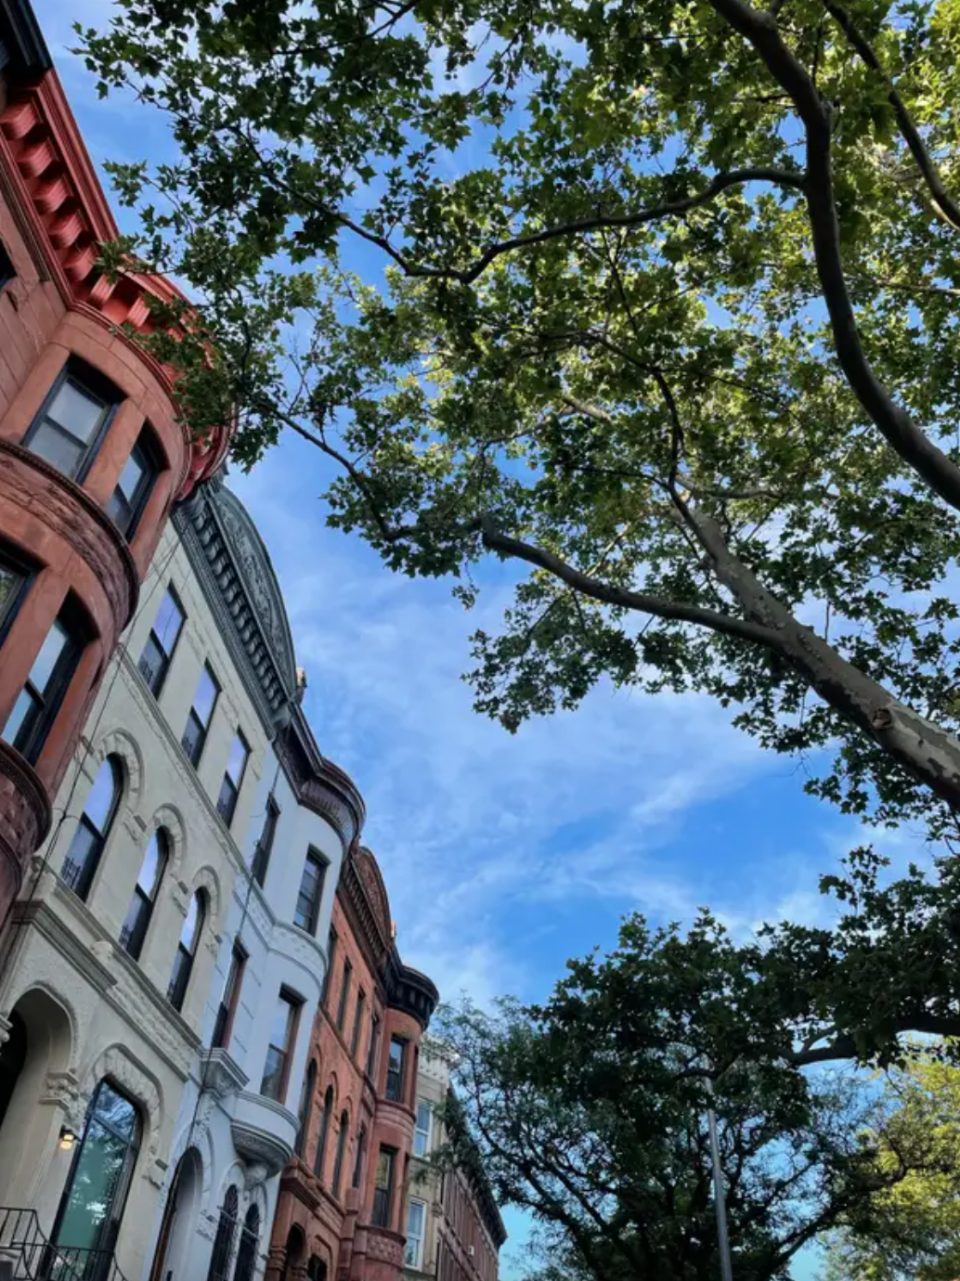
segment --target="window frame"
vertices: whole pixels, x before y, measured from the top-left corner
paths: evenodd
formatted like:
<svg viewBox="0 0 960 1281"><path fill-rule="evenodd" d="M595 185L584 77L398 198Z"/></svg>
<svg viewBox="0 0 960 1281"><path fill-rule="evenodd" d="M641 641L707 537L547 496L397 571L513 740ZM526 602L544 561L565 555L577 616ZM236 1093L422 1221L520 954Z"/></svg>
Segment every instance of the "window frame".
<svg viewBox="0 0 960 1281"><path fill-rule="evenodd" d="M230 827L236 812L236 808L251 753L251 746L238 726L230 745L231 755L235 743L239 742L242 746L244 753L238 780L234 781L231 775L229 755L216 804L217 811L227 827ZM229 803L224 802L225 789L229 787ZM212 722L213 707L210 716Z"/></svg>
<svg viewBox="0 0 960 1281"><path fill-rule="evenodd" d="M83 485L98 454L114 417L120 405L126 398L120 389L94 367L71 355L56 377L20 442L21 447L32 453L66 479L79 486ZM103 406L99 421L83 451L74 475L66 473L32 448L31 444L46 421L49 410L66 381L71 381L80 388L81 394L101 402ZM56 424L62 434L69 434Z"/></svg>
<svg viewBox="0 0 960 1281"><path fill-rule="evenodd" d="M345 956L343 966L340 993L336 1021L337 1030L342 1033L345 1020L349 994L350 980L352 976L353 967L349 958Z"/></svg>
<svg viewBox="0 0 960 1281"><path fill-rule="evenodd" d="M294 910L293 925L310 935L315 936L319 919L329 860L313 846L309 846L305 857L300 886ZM305 893L303 887L307 869L312 864L319 870L315 882L315 887L306 924L302 924L298 917L301 896Z"/></svg>
<svg viewBox="0 0 960 1281"><path fill-rule="evenodd" d="M426 1214L427 1206L426 1202L418 1198L411 1197L408 1202L407 1222L405 1227L404 1268L410 1268L417 1271L422 1270L424 1245L426 1233ZM420 1207L421 1216L419 1236L412 1235L410 1229L411 1211L414 1206ZM413 1259L408 1258L407 1252L411 1243L416 1243L416 1251Z"/></svg>
<svg viewBox="0 0 960 1281"><path fill-rule="evenodd" d="M9 569L19 580L7 601L1 608L0 619L0 645L2 645L12 625L37 574L37 567L16 549L5 543L0 543L0 567Z"/></svg>
<svg viewBox="0 0 960 1281"><path fill-rule="evenodd" d="M58 624L68 639L56 660L47 684L38 694L30 679L40 653L39 649L30 670L11 710L11 716L25 691L39 709L32 719L25 717L14 739L6 738L6 723L0 727L0 736L32 766L38 760L50 731L59 714L83 652L91 638L90 627L79 605L69 593L44 638L43 645L51 632ZM23 729L25 724L30 725L24 736Z"/></svg>
<svg viewBox="0 0 960 1281"><path fill-rule="evenodd" d="M104 508L105 512L128 543L132 542L147 504L164 467L164 462L154 430L145 421L121 470L121 474ZM129 513L126 525L121 525L109 508L120 491L123 501L128 502L121 492L119 481L127 464L138 448L142 453L145 466L139 482L135 488L133 501L129 503Z"/></svg>
<svg viewBox="0 0 960 1281"><path fill-rule="evenodd" d="M219 1005L211 1039L211 1048L228 1048L232 1032L247 962L249 955L239 938L235 938L232 945L230 963Z"/></svg>
<svg viewBox="0 0 960 1281"><path fill-rule="evenodd" d="M268 1042L263 1074L259 1093L263 1096L284 1106L288 1092L292 1061L304 1002L301 996L285 985L280 986L277 1001L286 1003L289 1008L285 1029L287 1040L284 1048L275 1045L272 1040ZM283 1056L281 1070L276 1094L269 1093L263 1088L267 1081L267 1067L270 1061L270 1050L275 1050Z"/></svg>
<svg viewBox="0 0 960 1281"><path fill-rule="evenodd" d="M351 1184L352 1188L357 1189L360 1187L362 1175L362 1168L366 1145L367 1135L367 1129L365 1124L362 1122L358 1134L354 1168Z"/></svg>
<svg viewBox="0 0 960 1281"><path fill-rule="evenodd" d="M159 700L177 648L184 631L187 615L177 592L170 581L167 586L149 633L138 660L138 669L155 700ZM169 653L161 642L156 630L156 624L165 600L169 595L180 617L180 624ZM156 680L156 687L147 676L141 665L148 645L151 641L164 660Z"/></svg>
<svg viewBox="0 0 960 1281"><path fill-rule="evenodd" d="M349 1114L345 1109L341 1112L333 1176L331 1182L331 1193L334 1198L340 1200L340 1186L342 1179L347 1143L349 1136Z"/></svg>
<svg viewBox="0 0 960 1281"><path fill-rule="evenodd" d="M381 1143L378 1153L375 1175L373 1201L371 1207L371 1222L373 1226L390 1230L392 1214L392 1205L395 1177L395 1169L397 1149ZM380 1161L384 1156L387 1160L387 1181L385 1187L379 1183Z"/></svg>
<svg viewBox="0 0 960 1281"><path fill-rule="evenodd" d="M181 740L181 744L194 770L198 771L222 689L209 662L205 660L188 714L187 721ZM215 688L214 697L206 723L201 722L199 716L195 710L195 702L204 671L208 674ZM197 722L200 727L200 734L195 752L190 750L185 741L192 720Z"/></svg>
<svg viewBox="0 0 960 1281"><path fill-rule="evenodd" d="M261 889L264 887L281 811L271 790L266 803L264 824L255 846L251 867L251 875ZM269 829L269 840L265 841L264 837Z"/></svg>
<svg viewBox="0 0 960 1281"><path fill-rule="evenodd" d="M366 994L363 988L359 986L355 1007L355 1012L350 1051L352 1058L356 1059L359 1046L363 1018L366 1002Z"/></svg>
<svg viewBox="0 0 960 1281"><path fill-rule="evenodd" d="M112 752L101 762L84 802L84 806L61 865L59 876L61 880L81 902L86 902L108 841L122 801L125 780L122 759ZM90 797L103 770L109 766L112 777L112 790L110 802L102 827L98 829L87 814ZM93 839L83 863L73 863L77 870L75 877L68 879L66 870L74 844L81 830Z"/></svg>
<svg viewBox="0 0 960 1281"><path fill-rule="evenodd" d="M120 947L135 961L139 961L159 892L170 856L172 843L170 836L165 828L159 827L151 836L144 850L144 857L151 841L156 840L158 849L157 857L158 871L153 892L149 897L142 891L138 874L130 904L119 938ZM135 900L139 900L137 907L137 920L125 942L124 934Z"/></svg>
<svg viewBox="0 0 960 1281"><path fill-rule="evenodd" d="M196 899L198 917L192 947L188 949L183 942L183 933L189 914L189 908L179 937L170 979L167 989L167 1000L178 1013L182 1013L183 1006L189 986L196 954L206 921L207 909L206 893L199 888L192 895L190 907Z"/></svg>
<svg viewBox="0 0 960 1281"><path fill-rule="evenodd" d="M433 1124L433 1108L428 1099L417 1099L413 1145L413 1156L425 1159L429 1154L431 1145ZM419 1125L421 1107L426 1110L427 1118L427 1124L425 1130ZM423 1151L417 1151L418 1136L425 1136L423 1140Z"/></svg>
<svg viewBox="0 0 960 1281"><path fill-rule="evenodd" d="M313 1170L322 1187L324 1170L326 1146L329 1134L329 1127L335 1104L333 1085L329 1083L324 1095L321 1113L321 1124L314 1156Z"/></svg>
<svg viewBox="0 0 960 1281"><path fill-rule="evenodd" d="M390 1039L386 1074L384 1086L384 1096L388 1101L402 1103L404 1099L408 1040L394 1033ZM398 1069L394 1071L392 1058L390 1051L396 1044L400 1049L400 1060ZM396 1093L391 1092L391 1081L396 1081Z"/></svg>
<svg viewBox="0 0 960 1281"><path fill-rule="evenodd" d="M375 1079L377 1066L376 1059L379 1044L381 1029L381 1018L377 1013L373 1013L371 1020L371 1030L366 1067L366 1073L371 1079Z"/></svg>
<svg viewBox="0 0 960 1281"><path fill-rule="evenodd" d="M339 938L336 930L331 926L329 937L327 963L321 1000L321 1005L325 1006L329 1013L329 1001L332 989L332 980L336 962Z"/></svg>
<svg viewBox="0 0 960 1281"><path fill-rule="evenodd" d="M0 238L0 293L19 276L6 243ZM0 68L4 64L0 62Z"/></svg>

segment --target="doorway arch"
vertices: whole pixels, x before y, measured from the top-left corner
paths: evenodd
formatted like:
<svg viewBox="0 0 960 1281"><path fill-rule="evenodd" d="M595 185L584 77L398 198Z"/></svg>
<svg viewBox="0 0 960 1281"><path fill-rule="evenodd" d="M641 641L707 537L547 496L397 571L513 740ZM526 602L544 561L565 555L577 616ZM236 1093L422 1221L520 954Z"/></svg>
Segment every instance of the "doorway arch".
<svg viewBox="0 0 960 1281"><path fill-rule="evenodd" d="M195 1241L203 1184L203 1170L202 1159L196 1147L190 1147L185 1151L177 1165L164 1209L164 1213L149 1281L164 1281L184 1275L190 1250Z"/></svg>
<svg viewBox="0 0 960 1281"><path fill-rule="evenodd" d="M73 1038L71 1020L64 1006L43 988L33 988L19 997L10 1014L11 1036L0 1051L0 1204L11 1204L11 1197L18 1192L20 1201L33 1194L42 1173L41 1163L52 1148L56 1133L65 1118L58 1110L38 1106L39 1100L48 1094L48 1080L51 1073L65 1073L70 1065ZM19 1154L16 1161L6 1160L11 1152Z"/></svg>

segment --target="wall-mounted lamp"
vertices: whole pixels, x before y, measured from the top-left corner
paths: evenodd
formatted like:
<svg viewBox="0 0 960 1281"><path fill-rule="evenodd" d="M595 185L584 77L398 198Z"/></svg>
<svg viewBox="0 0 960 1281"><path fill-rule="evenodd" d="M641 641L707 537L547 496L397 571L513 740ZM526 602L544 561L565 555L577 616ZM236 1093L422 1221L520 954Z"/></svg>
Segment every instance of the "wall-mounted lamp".
<svg viewBox="0 0 960 1281"><path fill-rule="evenodd" d="M64 1151L72 1151L77 1138L76 1134L70 1127L65 1126L61 1128L59 1139L59 1148Z"/></svg>

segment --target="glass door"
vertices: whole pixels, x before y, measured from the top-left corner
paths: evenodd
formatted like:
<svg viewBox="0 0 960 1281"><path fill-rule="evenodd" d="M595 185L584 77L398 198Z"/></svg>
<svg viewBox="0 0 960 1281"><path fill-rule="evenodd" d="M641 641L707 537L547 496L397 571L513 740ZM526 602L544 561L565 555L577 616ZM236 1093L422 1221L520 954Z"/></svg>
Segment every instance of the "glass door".
<svg viewBox="0 0 960 1281"><path fill-rule="evenodd" d="M99 1281L108 1271L139 1146L140 1136L140 1119L135 1105L105 1081L101 1081L92 1100L82 1141L75 1155L70 1176L61 1204L53 1237L53 1255L47 1275L55 1280L60 1276L83 1277L85 1281Z"/></svg>

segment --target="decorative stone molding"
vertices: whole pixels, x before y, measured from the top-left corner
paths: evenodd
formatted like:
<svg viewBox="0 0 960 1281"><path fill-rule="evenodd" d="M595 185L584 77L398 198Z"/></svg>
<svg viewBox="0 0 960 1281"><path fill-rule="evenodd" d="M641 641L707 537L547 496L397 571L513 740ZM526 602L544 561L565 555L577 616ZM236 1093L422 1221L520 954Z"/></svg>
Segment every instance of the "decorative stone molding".
<svg viewBox="0 0 960 1281"><path fill-rule="evenodd" d="M221 1102L230 1095L240 1092L249 1083L249 1079L225 1048L214 1048L201 1054L200 1063L200 1078L203 1089L211 1093L217 1101Z"/></svg>
<svg viewBox="0 0 960 1281"><path fill-rule="evenodd" d="M51 826L52 812L50 799L32 767L7 743L0 741L0 860L6 859L10 863L11 873L19 887L24 865L45 839Z"/></svg>
<svg viewBox="0 0 960 1281"><path fill-rule="evenodd" d="M126 794L123 798L123 803L129 812L135 808L142 793L144 774L144 761L141 748L131 733L122 727L117 727L104 735L92 752L97 768L109 755L116 755L123 761L126 775Z"/></svg>
<svg viewBox="0 0 960 1281"><path fill-rule="evenodd" d="M38 1103L55 1105L63 1111L66 1121L76 1133L82 1133L86 1109L86 1101L81 1094L79 1081L74 1073L68 1070L60 1072L52 1071L47 1074L44 1083L43 1090L38 1099Z"/></svg>
<svg viewBox="0 0 960 1281"><path fill-rule="evenodd" d="M142 1107L144 1115L144 1131L147 1136L146 1147L151 1158L156 1159L158 1155L163 1106L161 1089L155 1078L121 1044L114 1044L105 1049L92 1064L85 1075L87 1096L91 1095L97 1084L105 1078L111 1079Z"/></svg>
<svg viewBox="0 0 960 1281"><path fill-rule="evenodd" d="M37 520L60 536L83 560L96 576L111 607L116 637L120 634L133 616L139 593L139 575L128 545L116 526L82 489L38 456L8 441L0 441L0 510L7 506L21 508L29 518Z"/></svg>
<svg viewBox="0 0 960 1281"><path fill-rule="evenodd" d="M259 1094L243 1091L237 1095L234 1116L230 1125L236 1151L245 1161L266 1165L271 1176L279 1172L292 1154L298 1126L297 1118L286 1108Z"/></svg>
<svg viewBox="0 0 960 1281"><path fill-rule="evenodd" d="M346 773L321 756L302 713L298 707L290 725L277 735L274 746L283 767L300 802L325 819L339 836L345 856L359 836L365 817L365 805L358 789Z"/></svg>

